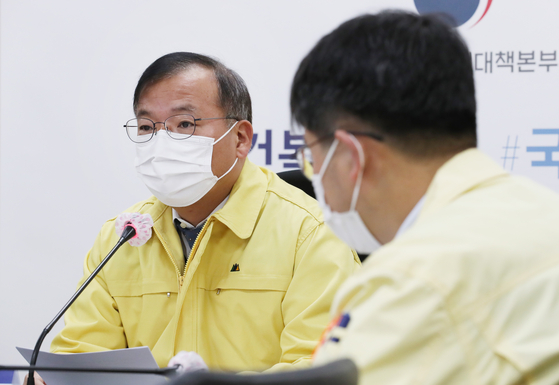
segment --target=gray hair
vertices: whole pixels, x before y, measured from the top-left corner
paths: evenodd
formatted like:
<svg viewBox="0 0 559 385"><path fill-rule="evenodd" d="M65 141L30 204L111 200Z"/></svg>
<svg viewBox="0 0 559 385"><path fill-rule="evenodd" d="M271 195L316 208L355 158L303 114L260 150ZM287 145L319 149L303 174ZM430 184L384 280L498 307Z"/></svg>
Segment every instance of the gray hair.
<svg viewBox="0 0 559 385"><path fill-rule="evenodd" d="M188 52L177 52L162 56L150 65L144 72L140 78L136 87L134 94L133 106L136 111L142 92L148 87L162 80L173 76L189 68L194 65L199 65L207 68L213 70L218 86L219 104L226 114L226 116L239 120L246 120L252 123L252 113L251 98L244 80L235 72L216 60L207 56Z"/></svg>

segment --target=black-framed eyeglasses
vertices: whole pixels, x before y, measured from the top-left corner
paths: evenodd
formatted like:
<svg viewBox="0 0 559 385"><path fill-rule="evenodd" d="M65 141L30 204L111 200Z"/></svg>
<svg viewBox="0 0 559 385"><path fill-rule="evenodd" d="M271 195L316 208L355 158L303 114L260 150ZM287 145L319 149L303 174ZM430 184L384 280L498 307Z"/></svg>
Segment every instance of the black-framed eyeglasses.
<svg viewBox="0 0 559 385"><path fill-rule="evenodd" d="M328 133L328 134L321 136L311 143L307 145L303 145L298 148L291 158L296 160L301 171L308 179L312 179L313 171L313 163L312 154L310 150L311 147L326 140L334 138L334 133ZM357 136L366 136L378 141L384 141L384 137L378 134L373 133L369 132L365 132L345 131L351 134Z"/></svg>
<svg viewBox="0 0 559 385"><path fill-rule="evenodd" d="M204 120L214 120L225 119L242 120L234 117L200 118L196 118L189 114L180 114L168 117L164 122L155 122L147 118L137 118L128 120L124 126L128 136L134 143L144 143L149 141L157 133L156 124L163 124L166 132L172 138L176 140L182 140L190 138L196 132L196 122Z"/></svg>

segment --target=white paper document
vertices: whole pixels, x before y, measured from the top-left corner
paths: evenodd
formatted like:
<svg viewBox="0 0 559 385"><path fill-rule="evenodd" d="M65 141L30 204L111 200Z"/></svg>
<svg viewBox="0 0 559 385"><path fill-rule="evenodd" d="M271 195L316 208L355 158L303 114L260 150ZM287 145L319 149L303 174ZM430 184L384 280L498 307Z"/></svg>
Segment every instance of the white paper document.
<svg viewBox="0 0 559 385"><path fill-rule="evenodd" d="M57 354L41 351L38 356L36 366L80 368L103 369L158 369L158 366L148 347L138 347L133 348L91 353L63 354ZM153 374L104 373L72 372L43 371L37 371L48 385L158 385L163 384L168 381L164 376ZM21 355L29 362L32 354L32 349L17 347Z"/></svg>

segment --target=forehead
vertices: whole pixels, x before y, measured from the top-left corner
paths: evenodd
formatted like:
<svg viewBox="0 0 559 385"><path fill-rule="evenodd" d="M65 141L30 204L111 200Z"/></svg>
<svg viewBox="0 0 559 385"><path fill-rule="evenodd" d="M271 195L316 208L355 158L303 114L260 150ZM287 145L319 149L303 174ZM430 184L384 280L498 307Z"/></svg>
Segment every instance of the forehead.
<svg viewBox="0 0 559 385"><path fill-rule="evenodd" d="M199 66L192 66L175 75L161 80L145 88L140 95L136 112L137 116L152 116L161 113L190 113L194 115L204 115L208 113L216 112L216 109L220 111L218 96L218 85L213 70Z"/></svg>

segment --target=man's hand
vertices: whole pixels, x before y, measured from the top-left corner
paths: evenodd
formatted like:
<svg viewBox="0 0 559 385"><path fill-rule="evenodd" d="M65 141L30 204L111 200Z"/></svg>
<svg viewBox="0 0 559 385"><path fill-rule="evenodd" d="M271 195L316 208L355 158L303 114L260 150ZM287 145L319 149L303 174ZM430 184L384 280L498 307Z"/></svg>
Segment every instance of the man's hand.
<svg viewBox="0 0 559 385"><path fill-rule="evenodd" d="M168 367L172 367L178 365L177 373L183 373L202 370L207 371L208 367L203 360L197 353L193 352L181 351L173 357L169 362Z"/></svg>
<svg viewBox="0 0 559 385"><path fill-rule="evenodd" d="M34 372L34 375L35 385L46 385L46 384L42 378L36 373L38 372ZM24 379L23 384L24 385L28 384L27 383L28 378L28 374L27 374Z"/></svg>

